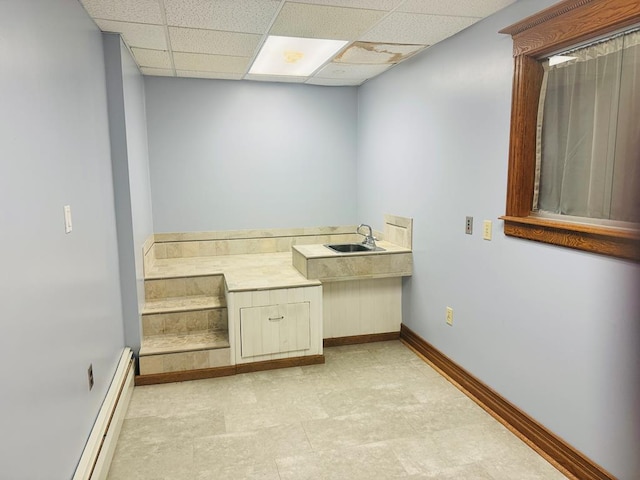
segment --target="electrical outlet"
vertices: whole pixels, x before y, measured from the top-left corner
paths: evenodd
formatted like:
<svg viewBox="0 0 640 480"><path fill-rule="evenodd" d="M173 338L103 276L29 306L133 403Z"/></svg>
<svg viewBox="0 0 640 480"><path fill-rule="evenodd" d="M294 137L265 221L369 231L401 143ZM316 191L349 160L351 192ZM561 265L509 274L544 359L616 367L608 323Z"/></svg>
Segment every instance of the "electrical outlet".
<svg viewBox="0 0 640 480"><path fill-rule="evenodd" d="M453 325L453 309L450 307L446 307L446 323L451 326Z"/></svg>
<svg viewBox="0 0 640 480"><path fill-rule="evenodd" d="M492 221L490 220L484 220L483 225L483 238L490 241L492 237Z"/></svg>
<svg viewBox="0 0 640 480"><path fill-rule="evenodd" d="M94 384L94 380L92 364L90 364L88 370L88 376L89 390L91 390L92 389Z"/></svg>
<svg viewBox="0 0 640 480"><path fill-rule="evenodd" d="M466 218L465 229L465 233L469 235L472 235L473 231L473 217L471 216L467 216Z"/></svg>

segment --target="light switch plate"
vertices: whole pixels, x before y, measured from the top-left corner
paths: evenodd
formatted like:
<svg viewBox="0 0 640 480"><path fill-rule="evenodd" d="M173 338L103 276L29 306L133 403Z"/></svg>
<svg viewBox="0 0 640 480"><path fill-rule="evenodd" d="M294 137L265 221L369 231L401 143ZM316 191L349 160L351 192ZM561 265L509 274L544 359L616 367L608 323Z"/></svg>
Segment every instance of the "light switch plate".
<svg viewBox="0 0 640 480"><path fill-rule="evenodd" d="M492 221L490 220L484 220L483 225L483 238L490 241L492 237Z"/></svg>
<svg viewBox="0 0 640 480"><path fill-rule="evenodd" d="M71 232L73 228L72 223L71 210L70 205L65 205L64 207L65 229L65 233L68 233L67 234Z"/></svg>

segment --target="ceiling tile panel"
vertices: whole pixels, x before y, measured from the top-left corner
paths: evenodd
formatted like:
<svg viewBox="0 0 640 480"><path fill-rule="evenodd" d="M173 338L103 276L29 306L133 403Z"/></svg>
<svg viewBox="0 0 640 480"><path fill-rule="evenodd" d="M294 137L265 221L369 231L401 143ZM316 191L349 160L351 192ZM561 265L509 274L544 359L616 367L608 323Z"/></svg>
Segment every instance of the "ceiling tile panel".
<svg viewBox="0 0 640 480"><path fill-rule="evenodd" d="M341 63L330 63L320 70L314 77L319 78L350 79L355 79L370 78L383 72L392 66L391 64L377 65L353 65Z"/></svg>
<svg viewBox="0 0 640 480"><path fill-rule="evenodd" d="M273 35L291 36L298 37L349 40L355 40L364 32L369 29L384 16L385 12L377 10L369 10L305 4L286 2L269 33Z"/></svg>
<svg viewBox="0 0 640 480"><path fill-rule="evenodd" d="M171 60L168 51L135 48L132 48L131 50L137 62L140 67L147 67L167 69L172 69Z"/></svg>
<svg viewBox="0 0 640 480"><path fill-rule="evenodd" d="M418 44L432 45L452 35L476 22L479 18L467 17L439 16L404 13L392 13L359 40L371 42Z"/></svg>
<svg viewBox="0 0 640 480"><path fill-rule="evenodd" d="M175 27L169 27L169 31L171 43L171 47L174 52L184 52L201 53L248 57L253 56L262 37L261 35L248 34L210 30L194 29Z"/></svg>
<svg viewBox="0 0 640 480"><path fill-rule="evenodd" d="M390 44L362 42L355 42L340 54L334 58L333 62L337 62L351 64L393 64L398 63L426 47L425 45Z"/></svg>
<svg viewBox="0 0 640 480"><path fill-rule="evenodd" d="M164 0L167 24L171 26L179 26L195 28L212 28L213 18L213 0Z"/></svg>
<svg viewBox="0 0 640 480"><path fill-rule="evenodd" d="M161 13L160 5L158 0L138 0L134 1L128 0L80 0L92 18L97 19L104 19L130 22L159 24L163 24Z"/></svg>
<svg viewBox="0 0 640 480"><path fill-rule="evenodd" d="M389 11L395 8L403 2L403 0L290 0L297 3L336 6L341 7L366 9Z"/></svg>
<svg viewBox="0 0 640 480"><path fill-rule="evenodd" d="M272 21L280 2L276 0L164 0L168 25L217 30L262 34L267 30Z"/></svg>
<svg viewBox="0 0 640 480"><path fill-rule="evenodd" d="M158 50L167 50L167 45L164 27L159 25L140 24L98 19L96 23L103 32L115 32L121 34L126 44L130 47L134 47Z"/></svg>
<svg viewBox="0 0 640 480"><path fill-rule="evenodd" d="M367 78L357 79L337 79L323 78L313 77L305 82L307 84L325 86L357 86L365 82Z"/></svg>
<svg viewBox="0 0 640 480"><path fill-rule="evenodd" d="M242 79L242 74L234 74L215 72L197 71L181 70L177 70L177 76L187 78L200 78L213 79L234 80L238 80Z"/></svg>
<svg viewBox="0 0 640 480"><path fill-rule="evenodd" d="M150 68L148 67L141 67L140 70L143 75L158 76L170 76L168 77L174 76L173 70L171 69Z"/></svg>
<svg viewBox="0 0 640 480"><path fill-rule="evenodd" d="M448 0L408 0L397 10L400 12L405 12L426 14L477 17L485 17L515 2L515 0L458 0L454 1Z"/></svg>
<svg viewBox="0 0 640 480"><path fill-rule="evenodd" d="M265 33L269 27L276 13L280 3L278 0L214 0L213 5L214 22L211 28L213 29L252 33Z"/></svg>
<svg viewBox="0 0 640 480"><path fill-rule="evenodd" d="M209 72L244 74L248 67L251 57L226 56L190 53L174 52L174 62L176 70L187 70Z"/></svg>

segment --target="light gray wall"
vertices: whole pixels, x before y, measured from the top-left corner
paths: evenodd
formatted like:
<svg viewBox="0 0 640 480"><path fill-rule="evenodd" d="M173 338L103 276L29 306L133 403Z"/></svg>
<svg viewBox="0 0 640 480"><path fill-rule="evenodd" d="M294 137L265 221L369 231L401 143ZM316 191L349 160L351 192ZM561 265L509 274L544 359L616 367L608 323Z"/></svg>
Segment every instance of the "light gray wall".
<svg viewBox="0 0 640 480"><path fill-rule="evenodd" d="M109 105L109 120L118 242L121 290L126 344L135 350L139 350L141 338L140 325L140 314L144 301L143 244L153 231L145 107L144 84L143 78L129 52L117 34L103 34L108 99Z"/></svg>
<svg viewBox="0 0 640 480"><path fill-rule="evenodd" d="M357 92L354 87L331 88L305 85L145 77L150 163L155 232L221 230L232 229L353 224L356 220L356 156Z"/></svg>
<svg viewBox="0 0 640 480"><path fill-rule="evenodd" d="M7 0L0 2L0 204L0 249L2 256L0 283L0 384L2 389L0 415L0 477L10 479L64 479L72 476L113 375L124 344L119 281L103 55L101 34L76 0ZM65 235L62 206L71 205L74 231ZM96 384L92 391L88 391L87 368L92 362Z"/></svg>
<svg viewBox="0 0 640 480"><path fill-rule="evenodd" d="M640 441L640 373L638 305L638 264L504 236L502 222L498 220L505 207L512 74L511 39L497 31L549 5L556 0L521 1L364 85L359 91L358 217L380 220L384 212L414 217L414 276L404 284L404 323L418 334L512 402L621 479L635 479L640 469L637 452ZM493 241L482 240L481 229L483 219L493 220ZM464 235L465 215L474 216L474 235ZM454 308L454 326L445 324L445 306Z"/></svg>

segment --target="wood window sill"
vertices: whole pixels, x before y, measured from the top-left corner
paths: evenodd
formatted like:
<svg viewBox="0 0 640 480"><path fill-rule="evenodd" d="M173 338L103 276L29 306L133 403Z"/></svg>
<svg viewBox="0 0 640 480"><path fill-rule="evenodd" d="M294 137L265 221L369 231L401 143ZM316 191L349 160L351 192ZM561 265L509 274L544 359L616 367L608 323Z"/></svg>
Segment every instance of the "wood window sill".
<svg viewBox="0 0 640 480"><path fill-rule="evenodd" d="M587 251L636 261L640 261L640 232L628 229L565 222L529 216L527 217L503 216L499 218L504 221L504 231L505 235Z"/></svg>

